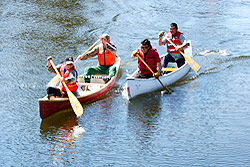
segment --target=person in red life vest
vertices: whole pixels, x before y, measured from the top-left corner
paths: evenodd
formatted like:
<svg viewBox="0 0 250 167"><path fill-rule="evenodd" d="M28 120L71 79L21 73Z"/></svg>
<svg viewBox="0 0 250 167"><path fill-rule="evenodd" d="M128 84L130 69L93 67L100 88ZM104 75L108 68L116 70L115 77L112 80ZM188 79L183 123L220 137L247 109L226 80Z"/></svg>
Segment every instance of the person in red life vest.
<svg viewBox="0 0 250 167"><path fill-rule="evenodd" d="M179 51L182 51L183 53L183 49L187 46L186 42L185 37L182 32L178 31L178 27L176 23L171 23L170 25L168 34L163 38L164 34L164 33L162 30L158 35L158 42L160 46L167 44L167 52L168 54L164 57L163 66L163 67L167 67L169 61L170 62L176 62L179 69L184 63L185 65L185 60L184 58ZM176 46L176 49L170 42L166 39L170 39Z"/></svg>
<svg viewBox="0 0 250 167"><path fill-rule="evenodd" d="M141 46L131 53L131 58L136 58L138 53L140 57L141 57L152 70L154 73L153 75L152 73L142 61L138 58L138 68L139 68L138 72L135 77L138 78L149 78L154 76L155 77L159 77L162 68L161 63L158 52L157 51L155 48L153 48L149 40L147 39L145 39L141 41Z"/></svg>
<svg viewBox="0 0 250 167"><path fill-rule="evenodd" d="M69 56L67 56L65 60L62 64L57 65L56 67L62 77L62 78L60 81L59 87L54 85L48 85L47 91L48 97L51 100L55 99L56 96L63 97L68 97L66 90L62 83L63 82L65 82L70 91L76 96L78 96L77 88L78 90L77 80L78 74L76 69L75 68L74 64L73 57ZM47 59L48 61L47 68L50 73L56 73L50 62L51 59L52 61L52 57L50 55Z"/></svg>
<svg viewBox="0 0 250 167"><path fill-rule="evenodd" d="M98 74L108 74L110 78L116 75L116 68L114 65L116 58L116 54L117 50L115 45L114 44L110 42L110 36L107 34L102 34L99 38L102 42L102 43L96 46L91 50L88 52L83 56L78 56L78 59L85 60L89 58L93 57L97 55L98 57L98 65L96 66L86 67L84 71L85 81L85 82L89 83L90 81L91 75Z"/></svg>

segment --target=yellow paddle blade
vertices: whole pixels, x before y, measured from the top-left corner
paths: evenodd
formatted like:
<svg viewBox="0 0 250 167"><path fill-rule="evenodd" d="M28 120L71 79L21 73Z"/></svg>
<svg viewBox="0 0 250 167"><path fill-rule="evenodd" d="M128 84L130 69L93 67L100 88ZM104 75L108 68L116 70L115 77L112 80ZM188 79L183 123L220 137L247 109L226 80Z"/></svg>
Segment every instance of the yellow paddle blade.
<svg viewBox="0 0 250 167"><path fill-rule="evenodd" d="M178 69L179 68L167 67L166 68L162 68L162 71L174 71Z"/></svg>
<svg viewBox="0 0 250 167"><path fill-rule="evenodd" d="M73 110L78 118L79 117L83 114L83 108L82 106L76 97L68 88L65 83L63 83L66 89L68 96L70 102Z"/></svg>
<svg viewBox="0 0 250 167"><path fill-rule="evenodd" d="M195 62L192 66L191 68L196 72L198 73L198 72L201 68L198 63Z"/></svg>
<svg viewBox="0 0 250 167"><path fill-rule="evenodd" d="M191 58L190 57L183 54L182 54L189 65L192 69L194 71L197 73L198 73L198 72L201 68L198 63L197 63Z"/></svg>

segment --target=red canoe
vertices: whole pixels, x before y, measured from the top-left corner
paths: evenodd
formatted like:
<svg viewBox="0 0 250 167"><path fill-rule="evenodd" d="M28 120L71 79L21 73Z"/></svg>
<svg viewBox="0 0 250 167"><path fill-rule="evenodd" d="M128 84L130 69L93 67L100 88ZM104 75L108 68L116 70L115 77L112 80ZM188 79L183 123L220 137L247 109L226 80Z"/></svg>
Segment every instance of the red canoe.
<svg viewBox="0 0 250 167"><path fill-rule="evenodd" d="M77 97L79 101L82 105L88 103L95 101L111 89L115 82L118 75L120 64L120 58L116 58L116 64L115 62L116 70L116 75L113 77L106 83L103 81L108 77L101 75L96 75L91 78L91 82L89 83L84 83L84 79L79 76L78 83L79 87L78 89L80 96ZM64 98L58 97L54 100L49 100L47 96L44 97L39 99L39 103L40 113L41 118L44 119L48 117L53 114L66 109L71 108L71 105L68 98Z"/></svg>

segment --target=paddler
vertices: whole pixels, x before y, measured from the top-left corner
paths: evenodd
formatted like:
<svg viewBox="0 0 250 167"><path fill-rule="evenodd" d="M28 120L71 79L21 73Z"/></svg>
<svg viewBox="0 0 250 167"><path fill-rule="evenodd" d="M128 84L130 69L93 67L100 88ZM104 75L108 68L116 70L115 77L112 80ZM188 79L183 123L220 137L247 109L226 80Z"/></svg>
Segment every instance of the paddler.
<svg viewBox="0 0 250 167"><path fill-rule="evenodd" d="M131 57L132 58L138 57L137 54L139 54L139 55L150 68L150 69L138 58L138 66L139 70L135 77L138 78L147 78L154 77L158 78L160 75L161 70L162 68L161 63L158 52L157 51L155 48L153 48L149 40L147 39L145 39L141 41L141 46L134 51L132 52ZM153 75L151 71L150 71L151 68L154 73Z"/></svg>
<svg viewBox="0 0 250 167"><path fill-rule="evenodd" d="M56 67L62 77L60 81L59 88L58 86L48 85L47 92L49 101L50 100L54 100L56 96L61 97L68 97L66 90L62 83L63 82L65 82L70 91L76 96L78 96L78 92L77 91L78 87L77 84L77 80L78 74L76 69L74 65L74 62L73 57L69 56L67 56L62 64L57 65ZM50 55L47 59L48 61L47 68L50 73L56 73L51 64L50 61L52 58Z"/></svg>
<svg viewBox="0 0 250 167"><path fill-rule="evenodd" d="M176 62L179 69L184 63L185 65L185 60L184 58L179 51L182 51L183 53L183 50L187 45L185 38L185 37L182 32L178 31L178 27L176 23L171 23L169 27L169 31L165 37L163 37L164 35L164 31L161 31L158 35L158 40L159 46L161 46L167 44L167 56L164 57L163 65L164 69L166 66L167 68L168 62ZM168 40L168 39L172 41L176 46L176 49Z"/></svg>
<svg viewBox="0 0 250 167"><path fill-rule="evenodd" d="M116 59L116 54L117 50L115 45L111 42L110 41L110 36L106 33L99 36L99 38L102 42L102 43L93 48L91 51L87 52L84 56L82 55L78 56L77 60L78 59L85 60L89 58L93 57L97 55L98 57L98 65L96 66L86 67L84 72L84 76L89 76L89 77L84 79L86 83L89 83L90 81L91 75L98 74L105 74L109 75L109 78L115 76L116 72L116 67L114 66ZM106 82L108 81L107 79Z"/></svg>

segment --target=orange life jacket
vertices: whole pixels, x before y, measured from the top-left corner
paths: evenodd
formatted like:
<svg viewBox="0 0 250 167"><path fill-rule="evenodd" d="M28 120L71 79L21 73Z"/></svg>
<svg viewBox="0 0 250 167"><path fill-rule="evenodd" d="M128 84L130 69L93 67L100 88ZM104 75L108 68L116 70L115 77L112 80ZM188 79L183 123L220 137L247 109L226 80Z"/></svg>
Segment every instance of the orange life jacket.
<svg viewBox="0 0 250 167"><path fill-rule="evenodd" d="M107 65L109 66L114 64L116 59L116 54L113 54L107 49L106 48L104 52L104 48L103 44L100 44L99 46L98 59L98 63L101 65ZM109 44L113 45L112 43Z"/></svg>
<svg viewBox="0 0 250 167"><path fill-rule="evenodd" d="M73 68L72 68L68 70L66 70L66 64L63 64L60 68L60 75L64 78L70 77L69 76L70 72L73 70L75 70L76 72L77 74L77 72L74 66ZM66 84L70 91L75 91L79 88L78 87L76 83L76 81L71 83L66 83ZM61 82L60 85L62 89L62 90L66 91L66 90L63 84ZM77 76L76 77L77 79Z"/></svg>
<svg viewBox="0 0 250 167"><path fill-rule="evenodd" d="M172 35L169 31L168 34L165 36L172 41L176 46L182 45L182 44L179 40L179 38L182 33L178 31L177 30L176 36L175 34L174 38L172 38ZM167 42L167 52L170 53L168 52L175 53L180 53L179 51L175 50L175 48L168 40ZM179 50L182 51L183 53L183 50Z"/></svg>

